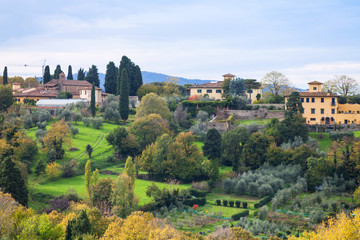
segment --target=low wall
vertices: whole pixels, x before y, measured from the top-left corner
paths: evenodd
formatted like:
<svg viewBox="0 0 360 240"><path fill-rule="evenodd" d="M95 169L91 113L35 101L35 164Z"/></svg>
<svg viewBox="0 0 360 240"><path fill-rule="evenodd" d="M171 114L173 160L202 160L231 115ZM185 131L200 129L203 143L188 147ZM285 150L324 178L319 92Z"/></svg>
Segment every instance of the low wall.
<svg viewBox="0 0 360 240"><path fill-rule="evenodd" d="M276 110L277 109L282 110L285 108L285 104L272 104L268 103L270 104L248 104L254 107L255 106L259 106L260 108L263 107L267 107L274 106Z"/></svg>
<svg viewBox="0 0 360 240"><path fill-rule="evenodd" d="M227 110L225 111L226 115L231 116L229 115L235 114L235 119L238 120L250 120L262 118L265 119L273 119L271 118L284 119L285 117L285 112L281 110L273 111L269 111L269 110L265 108L261 108L257 110Z"/></svg>

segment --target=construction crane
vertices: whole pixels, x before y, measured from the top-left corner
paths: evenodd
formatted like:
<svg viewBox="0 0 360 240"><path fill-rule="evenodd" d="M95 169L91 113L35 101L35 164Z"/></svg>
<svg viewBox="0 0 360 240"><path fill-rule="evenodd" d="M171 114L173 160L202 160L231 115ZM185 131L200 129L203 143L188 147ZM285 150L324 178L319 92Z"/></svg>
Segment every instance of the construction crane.
<svg viewBox="0 0 360 240"><path fill-rule="evenodd" d="M44 78L43 80L44 72L44 71L46 60L45 58L42 65L36 65L22 64L24 65L19 64L15 64L5 65L7 66L22 67L22 66L27 67L41 67L42 69L42 78L41 76L42 82L42 86L44 83Z"/></svg>

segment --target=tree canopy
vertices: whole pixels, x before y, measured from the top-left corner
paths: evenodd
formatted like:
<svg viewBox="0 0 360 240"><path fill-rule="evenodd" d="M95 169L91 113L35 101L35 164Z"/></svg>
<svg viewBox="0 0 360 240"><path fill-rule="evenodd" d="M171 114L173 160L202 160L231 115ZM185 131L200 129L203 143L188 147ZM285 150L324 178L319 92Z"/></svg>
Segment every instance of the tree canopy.
<svg viewBox="0 0 360 240"><path fill-rule="evenodd" d="M285 89L289 87L289 80L281 73L276 71L272 71L272 72L266 74L262 80L263 85L268 87L272 95L273 96L277 96L281 94Z"/></svg>
<svg viewBox="0 0 360 240"><path fill-rule="evenodd" d="M136 119L146 116L150 114L158 114L163 118L170 121L171 115L170 111L166 102L163 98L158 96L154 93L150 93L148 94L142 98L142 100L137 108L136 115Z"/></svg>
<svg viewBox="0 0 360 240"><path fill-rule="evenodd" d="M355 79L346 75L336 75L333 79L329 80L323 84L323 86L322 90L325 91L329 91L335 94L336 94L347 97L347 96L351 96L357 94L359 91L359 85Z"/></svg>
<svg viewBox="0 0 360 240"><path fill-rule="evenodd" d="M117 79L118 69L115 65L114 62L109 62L107 65L107 69L106 71L104 87L105 87L105 91L106 93L115 94L113 95L117 94L117 90L116 92L117 86Z"/></svg>
<svg viewBox="0 0 360 240"><path fill-rule="evenodd" d="M94 83L96 87L99 87L100 83L99 75L98 74L98 70L96 66L94 65L92 65L88 72L86 76L86 80L90 83L92 84Z"/></svg>
<svg viewBox="0 0 360 240"><path fill-rule="evenodd" d="M67 80L73 80L72 69L71 65L68 66L68 71Z"/></svg>

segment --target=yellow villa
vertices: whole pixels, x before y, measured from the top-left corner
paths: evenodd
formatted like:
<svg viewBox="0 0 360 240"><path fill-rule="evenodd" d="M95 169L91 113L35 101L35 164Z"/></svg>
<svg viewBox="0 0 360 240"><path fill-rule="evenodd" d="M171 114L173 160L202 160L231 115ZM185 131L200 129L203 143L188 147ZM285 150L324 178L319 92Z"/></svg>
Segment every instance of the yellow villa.
<svg viewBox="0 0 360 240"><path fill-rule="evenodd" d="M196 84L190 87L189 86L190 92L190 97L195 95L200 96L208 95L210 99L211 98L212 98L216 100L223 100L224 98L222 97L223 91L222 87L223 81L217 81L219 82L200 84ZM262 90L263 89L260 88L256 89L250 89L246 91L246 94L247 98L251 100L251 104L253 101L257 100L256 98L257 94L261 94L259 95L262 96ZM229 73L223 75L224 79L228 79L233 80L235 79L235 75Z"/></svg>
<svg viewBox="0 0 360 240"><path fill-rule="evenodd" d="M316 125L314 124L323 125L346 124L360 124L360 104L339 104L338 101L339 96L335 94L328 92L322 92L321 90L322 82L313 81L308 83L309 87L309 90L305 92L300 92L301 101L304 109L303 116L306 120L306 123L310 125ZM285 96L285 104L287 101L289 96Z"/></svg>

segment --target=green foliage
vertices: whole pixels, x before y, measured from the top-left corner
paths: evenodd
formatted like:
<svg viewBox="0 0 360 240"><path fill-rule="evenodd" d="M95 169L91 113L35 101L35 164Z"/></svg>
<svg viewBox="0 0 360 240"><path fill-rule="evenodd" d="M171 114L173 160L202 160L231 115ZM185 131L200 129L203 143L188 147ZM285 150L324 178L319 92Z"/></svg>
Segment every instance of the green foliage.
<svg viewBox="0 0 360 240"><path fill-rule="evenodd" d="M203 190L199 190L192 188L190 188L189 191L190 195L196 197L206 197L207 192Z"/></svg>
<svg viewBox="0 0 360 240"><path fill-rule="evenodd" d="M7 85L8 83L8 75L7 66L4 67L3 78L3 85Z"/></svg>
<svg viewBox="0 0 360 240"><path fill-rule="evenodd" d="M145 96L142 99L138 107L137 106L136 119L137 119L148 116L150 114L159 114L163 119L170 120L171 116L170 110L169 109L165 101L162 97L160 97L153 93L150 93Z"/></svg>
<svg viewBox="0 0 360 240"><path fill-rule="evenodd" d="M307 170L305 176L307 181L308 187L310 190L314 190L316 186L318 186L322 181L323 177L328 175L330 170L329 164L327 162L323 157L318 158L314 157L309 157L307 160Z"/></svg>
<svg viewBox="0 0 360 240"><path fill-rule="evenodd" d="M120 93L119 102L119 112L122 120L124 120L124 122L128 119L129 111L129 82L126 69L123 69L121 73Z"/></svg>
<svg viewBox="0 0 360 240"><path fill-rule="evenodd" d="M91 224L86 212L86 210L82 210L79 216L68 222L65 233L65 238L66 240L70 240L77 239L75 238L84 234L87 234L91 232Z"/></svg>
<svg viewBox="0 0 360 240"><path fill-rule="evenodd" d="M98 205L104 204L109 206L111 202L112 188L113 183L114 185L114 180L113 180L109 178L101 178L92 188L92 199L91 199L94 204L95 205L100 206Z"/></svg>
<svg viewBox="0 0 360 240"><path fill-rule="evenodd" d="M208 130L204 141L203 152L204 156L209 158L210 159L219 159L221 156L221 135L215 128L211 128L213 129Z"/></svg>
<svg viewBox="0 0 360 240"><path fill-rule="evenodd" d="M91 92L91 99L89 108L91 112L93 118L95 116L96 112L95 97L95 84L93 81Z"/></svg>
<svg viewBox="0 0 360 240"><path fill-rule="evenodd" d="M184 205L191 206L195 205L204 206L206 203L206 198L192 198L190 199L185 199L183 202Z"/></svg>
<svg viewBox="0 0 360 240"><path fill-rule="evenodd" d="M172 204L177 205L180 190L178 189L172 189L164 188L160 189L158 185L157 187L153 182L152 185L148 186L146 190L146 195L154 200L157 209L158 208L164 206L168 207Z"/></svg>
<svg viewBox="0 0 360 240"><path fill-rule="evenodd" d="M73 80L72 69L71 65L68 66L68 71L67 80Z"/></svg>
<svg viewBox="0 0 360 240"><path fill-rule="evenodd" d="M96 66L94 65L93 64L87 73L86 78L86 79L89 83L93 84L97 87L99 87L100 81L98 74L98 70Z"/></svg>
<svg viewBox="0 0 360 240"><path fill-rule="evenodd" d="M267 196L265 197L258 202L254 204L254 208L259 208L265 205L271 201L272 200L272 196Z"/></svg>
<svg viewBox="0 0 360 240"><path fill-rule="evenodd" d="M73 98L73 96L71 92L60 92L57 97L59 99L69 99Z"/></svg>
<svg viewBox="0 0 360 240"><path fill-rule="evenodd" d="M86 151L90 159L91 159L91 155L93 151L93 149L89 143L86 147Z"/></svg>
<svg viewBox="0 0 360 240"><path fill-rule="evenodd" d="M229 97L230 89L231 80L230 78L226 78L226 80L225 78L222 84L223 93L222 96L223 98L227 98Z"/></svg>
<svg viewBox="0 0 360 240"><path fill-rule="evenodd" d="M45 84L51 80L50 69L48 65L45 66L45 67L43 79L43 83Z"/></svg>
<svg viewBox="0 0 360 240"><path fill-rule="evenodd" d="M194 101L186 100L181 102L184 108L187 108L189 113L192 117L195 117L197 112L199 108L209 113L209 111L212 112L216 112L216 108L223 108L230 107L231 103L231 98L227 98L226 100L220 101Z"/></svg>
<svg viewBox="0 0 360 240"><path fill-rule="evenodd" d="M45 161L39 160L37 164L36 165L35 170L35 174L38 176L43 173L45 172L46 166L44 162Z"/></svg>
<svg viewBox="0 0 360 240"><path fill-rule="evenodd" d="M249 210L244 210L238 213L234 214L231 216L234 221L238 221L240 218L245 217L249 215Z"/></svg>
<svg viewBox="0 0 360 240"><path fill-rule="evenodd" d="M290 95L286 104L286 108L285 115L287 117L292 117L296 114L300 114L303 113L304 109L302 106L302 104L300 94L299 92L292 92Z"/></svg>
<svg viewBox="0 0 360 240"><path fill-rule="evenodd" d="M354 137L354 132L353 132L349 130L345 130L339 131L340 130L336 131L333 131L329 133L329 138L333 141L335 141L343 139L345 137Z"/></svg>
<svg viewBox="0 0 360 240"><path fill-rule="evenodd" d="M230 89L229 94L232 96L240 96L244 95L246 87L245 88L245 83L244 79L238 78L236 78L230 82Z"/></svg>
<svg viewBox="0 0 360 240"><path fill-rule="evenodd" d="M107 69L106 71L104 87L105 87L105 92L111 94L117 94L116 90L117 86L117 79L118 69L113 62L110 61L107 65Z"/></svg>
<svg viewBox="0 0 360 240"><path fill-rule="evenodd" d="M0 190L1 188L4 193L10 193L14 199L24 206L27 206L28 202L28 190L25 182L23 176L22 176L20 171L13 161L12 161L10 157L6 156L2 159L0 159Z"/></svg>
<svg viewBox="0 0 360 240"><path fill-rule="evenodd" d="M129 83L128 88L129 86L128 92L129 90L129 96L136 96L136 93L143 83L142 78L141 71L139 66L134 64L127 56L122 56L119 69L119 74L122 74L123 69L126 69L128 78L129 79ZM118 77L117 88L117 92L119 95L120 91L120 84L123 79L119 79Z"/></svg>
<svg viewBox="0 0 360 240"><path fill-rule="evenodd" d="M57 65L55 70L54 73L54 79L59 79L59 76L61 72L62 72L61 67L60 65Z"/></svg>
<svg viewBox="0 0 360 240"><path fill-rule="evenodd" d="M131 134L130 135L126 129L127 128L120 127L116 128L106 136L106 139L109 144L113 146L115 151L116 155L123 156L135 156L138 152L140 148L140 146L135 136Z"/></svg>
<svg viewBox="0 0 360 240"><path fill-rule="evenodd" d="M4 112L12 105L13 101L13 94L11 86L9 85L3 86L5 85L0 85L0 112Z"/></svg>
<svg viewBox="0 0 360 240"><path fill-rule="evenodd" d="M85 73L84 69L80 68L78 71L77 80L85 80Z"/></svg>
<svg viewBox="0 0 360 240"><path fill-rule="evenodd" d="M244 145L243 149L242 158L242 162L245 167L254 170L258 168L262 165L263 165L266 160L266 156L267 150L270 144L270 139L265 135L258 133L253 133L249 139L249 141Z"/></svg>

